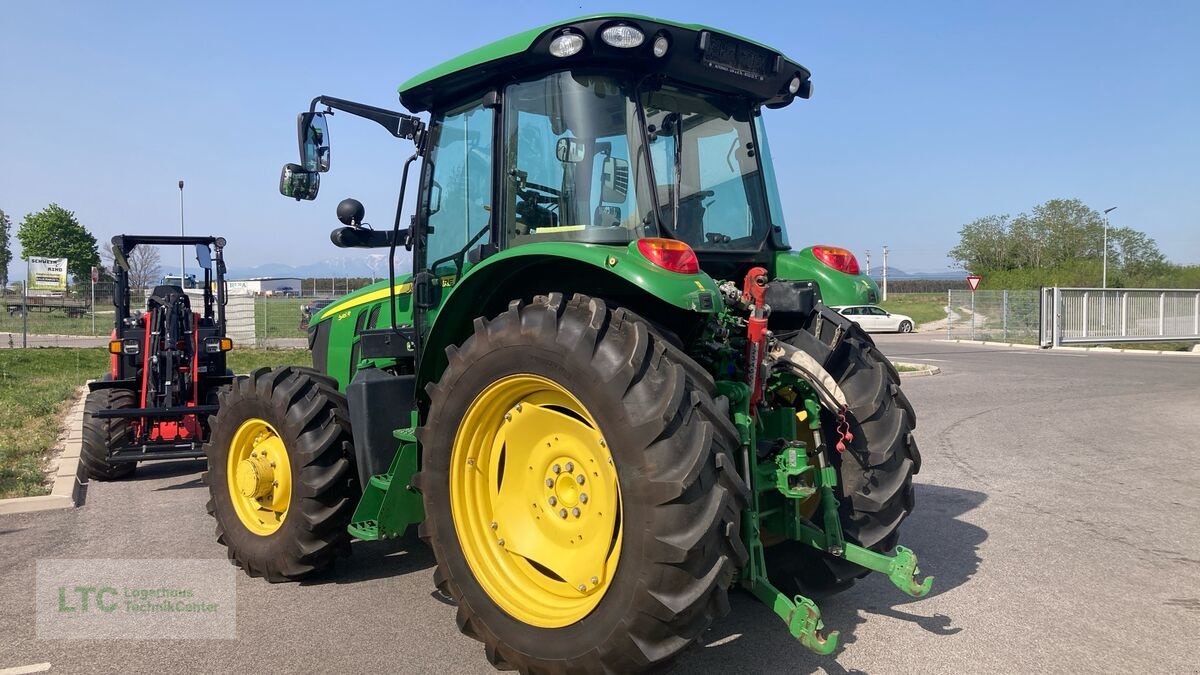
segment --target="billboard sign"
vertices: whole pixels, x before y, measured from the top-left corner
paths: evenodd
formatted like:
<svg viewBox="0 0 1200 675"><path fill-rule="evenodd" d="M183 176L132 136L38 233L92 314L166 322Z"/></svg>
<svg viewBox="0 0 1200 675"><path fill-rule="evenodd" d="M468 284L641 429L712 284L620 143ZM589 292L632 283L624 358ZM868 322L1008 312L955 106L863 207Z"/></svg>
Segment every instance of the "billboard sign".
<svg viewBox="0 0 1200 675"><path fill-rule="evenodd" d="M33 291L65 291L67 286L68 258L54 258L31 256L28 259L28 290Z"/></svg>

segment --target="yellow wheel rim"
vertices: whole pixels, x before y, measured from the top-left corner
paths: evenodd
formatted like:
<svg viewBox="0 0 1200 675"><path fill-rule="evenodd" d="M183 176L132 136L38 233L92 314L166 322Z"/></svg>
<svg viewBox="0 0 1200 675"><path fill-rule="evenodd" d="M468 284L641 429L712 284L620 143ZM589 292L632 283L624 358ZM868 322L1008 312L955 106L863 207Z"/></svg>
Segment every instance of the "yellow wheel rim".
<svg viewBox="0 0 1200 675"><path fill-rule="evenodd" d="M472 401L456 434L451 454L450 499L455 529L468 565L484 590L506 613L528 625L558 629L584 619L597 605L612 583L621 549L621 499L617 472L603 435L589 411L561 385L537 375L512 375L492 383Z"/></svg>
<svg viewBox="0 0 1200 675"><path fill-rule="evenodd" d="M257 418L251 418L242 423L234 435L230 448L226 470L229 495L240 522L255 535L266 536L277 531L285 519L290 503L292 484L289 458L284 442L275 428L265 421Z"/></svg>

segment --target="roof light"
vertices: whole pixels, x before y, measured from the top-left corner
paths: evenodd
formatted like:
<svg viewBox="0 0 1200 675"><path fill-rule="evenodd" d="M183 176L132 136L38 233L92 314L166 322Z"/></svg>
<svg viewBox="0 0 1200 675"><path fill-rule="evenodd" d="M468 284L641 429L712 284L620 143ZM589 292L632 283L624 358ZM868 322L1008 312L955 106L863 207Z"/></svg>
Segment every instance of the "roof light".
<svg viewBox="0 0 1200 675"><path fill-rule="evenodd" d="M605 28L601 33L601 37L602 41L611 46L619 48L634 48L640 46L644 41L644 35L638 28L628 25L615 25Z"/></svg>
<svg viewBox="0 0 1200 675"><path fill-rule="evenodd" d="M644 238L637 241L637 248L645 258L654 264L666 270L684 274L695 274L699 272L698 260L693 250L686 243L675 240L662 238Z"/></svg>
<svg viewBox="0 0 1200 675"><path fill-rule="evenodd" d="M834 269L850 275L858 275L860 271L859 263L853 253L844 248L829 246L813 246L811 250L816 258L823 263Z"/></svg>
<svg viewBox="0 0 1200 675"><path fill-rule="evenodd" d="M789 93L793 95L797 94L801 86L802 82L800 77L796 74L789 83L788 88Z"/></svg>
<svg viewBox="0 0 1200 675"><path fill-rule="evenodd" d="M653 46L653 52L654 56L660 58L665 55L669 48L669 41L665 36L661 35L655 39Z"/></svg>
<svg viewBox="0 0 1200 675"><path fill-rule="evenodd" d="M571 56L580 52L584 45L584 37L576 33L563 33L552 40L549 46L549 52L556 57L563 58Z"/></svg>

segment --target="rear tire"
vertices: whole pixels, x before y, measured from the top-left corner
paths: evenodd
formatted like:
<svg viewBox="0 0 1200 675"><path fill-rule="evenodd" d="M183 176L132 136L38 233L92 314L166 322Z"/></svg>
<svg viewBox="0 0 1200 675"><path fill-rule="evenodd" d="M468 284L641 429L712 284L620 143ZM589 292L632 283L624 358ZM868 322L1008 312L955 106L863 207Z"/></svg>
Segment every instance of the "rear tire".
<svg viewBox="0 0 1200 675"><path fill-rule="evenodd" d="M474 333L458 348L447 348L449 363L439 382L428 386L431 402L426 425L420 430L424 465L414 481L422 492L427 516L419 531L434 553L438 564L434 579L440 591L457 601L459 629L484 643L487 659L498 668L530 673L591 672L636 672L665 665L702 634L712 621L728 612L727 589L748 557L740 538L741 516L748 494L731 456L738 443L736 430L714 401L714 382L695 366L643 321L622 309L610 311L601 300L576 295L568 301L556 293L524 305L517 301L493 320L476 319ZM619 487L619 516L612 540L621 544L608 552L610 562L597 603L555 624L519 619L484 588L498 576L490 570L478 575L472 562L481 558L471 523L495 540L510 523L502 521L499 535L488 532L488 519L504 520L511 512L476 505L481 521L457 495L452 476L462 475L462 447L497 447L497 443L477 442L479 429L493 429L488 420L468 430L470 446L459 441L464 416L513 377L550 382L575 398L606 442ZM532 558L520 558L546 577L536 582L518 574L515 587L534 594L555 580L569 584ZM532 396L496 407L527 415L538 399ZM504 460L515 470L503 474L502 481L520 480L525 461ZM546 497L523 492L537 514ZM501 563L520 556L501 548ZM523 457L524 446L515 446L508 457ZM555 602L576 601L563 591ZM454 508L467 515L456 523ZM542 515L558 518L552 507ZM530 467L539 478L544 467Z"/></svg>
<svg viewBox="0 0 1200 675"><path fill-rule="evenodd" d="M838 495L842 528L847 540L876 552L887 553L899 542L899 526L915 507L912 476L920 470L921 457L913 434L917 421L912 406L901 390L898 372L859 325L830 310L820 310L812 315L807 328L788 342L812 355L837 381L848 399L850 428L855 438L844 454L832 453L832 460L839 473ZM866 569L797 542L790 541L766 548L767 566L773 580L785 593L826 594L848 588L856 578L867 575ZM811 333L825 315L843 330L843 338L832 351ZM836 443L836 420L826 410L822 415L822 433L828 444Z"/></svg>
<svg viewBox="0 0 1200 675"><path fill-rule="evenodd" d="M99 389L88 393L85 400L80 458L89 478L103 481L120 479L132 475L136 469L136 462L109 462L113 448L127 447L133 442L132 420L128 418L97 418L93 415L101 410L136 408L136 392L124 389Z"/></svg>
<svg viewBox="0 0 1200 675"><path fill-rule="evenodd" d="M229 559L253 577L263 577L272 582L297 580L330 566L338 554L348 553L350 539L347 528L360 494L353 458L350 424L345 399L332 378L308 369L282 366L273 370L264 367L218 391L220 411L209 419L211 434L205 448L209 469L202 477L211 494L205 508L215 518L217 541L226 546ZM229 480L230 457L244 425L262 423L277 432L286 453L290 499L273 532L253 531L234 504L237 497Z"/></svg>

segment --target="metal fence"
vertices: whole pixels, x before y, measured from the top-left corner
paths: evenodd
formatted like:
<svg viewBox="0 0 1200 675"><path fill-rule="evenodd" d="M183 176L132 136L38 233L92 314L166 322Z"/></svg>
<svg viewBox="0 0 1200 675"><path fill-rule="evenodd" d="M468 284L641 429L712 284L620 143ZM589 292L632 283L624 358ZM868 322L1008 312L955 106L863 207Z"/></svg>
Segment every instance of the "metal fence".
<svg viewBox="0 0 1200 675"><path fill-rule="evenodd" d="M95 346L104 344L113 327L112 284L96 284L94 307L90 285L81 290L48 296L37 302L25 302L20 292L0 292L0 348L11 346ZM310 303L331 300L339 296L333 295L295 297L256 295L229 295L226 306L227 332L239 346L270 347L306 347L307 316L305 309ZM131 310L145 309L146 289L132 289L130 300ZM188 289L189 294L201 295L203 291ZM199 299L193 298L193 308L200 308Z"/></svg>
<svg viewBox="0 0 1200 675"><path fill-rule="evenodd" d="M946 338L951 339L1035 343L1039 335L1040 312L1038 291L985 291L949 290L947 294Z"/></svg>
<svg viewBox="0 0 1200 675"><path fill-rule="evenodd" d="M1047 288L1042 290L1043 312L1039 342L1044 347L1066 344L1087 344L1121 342L1180 341L1200 340L1200 289L1107 289L1085 288Z"/></svg>

